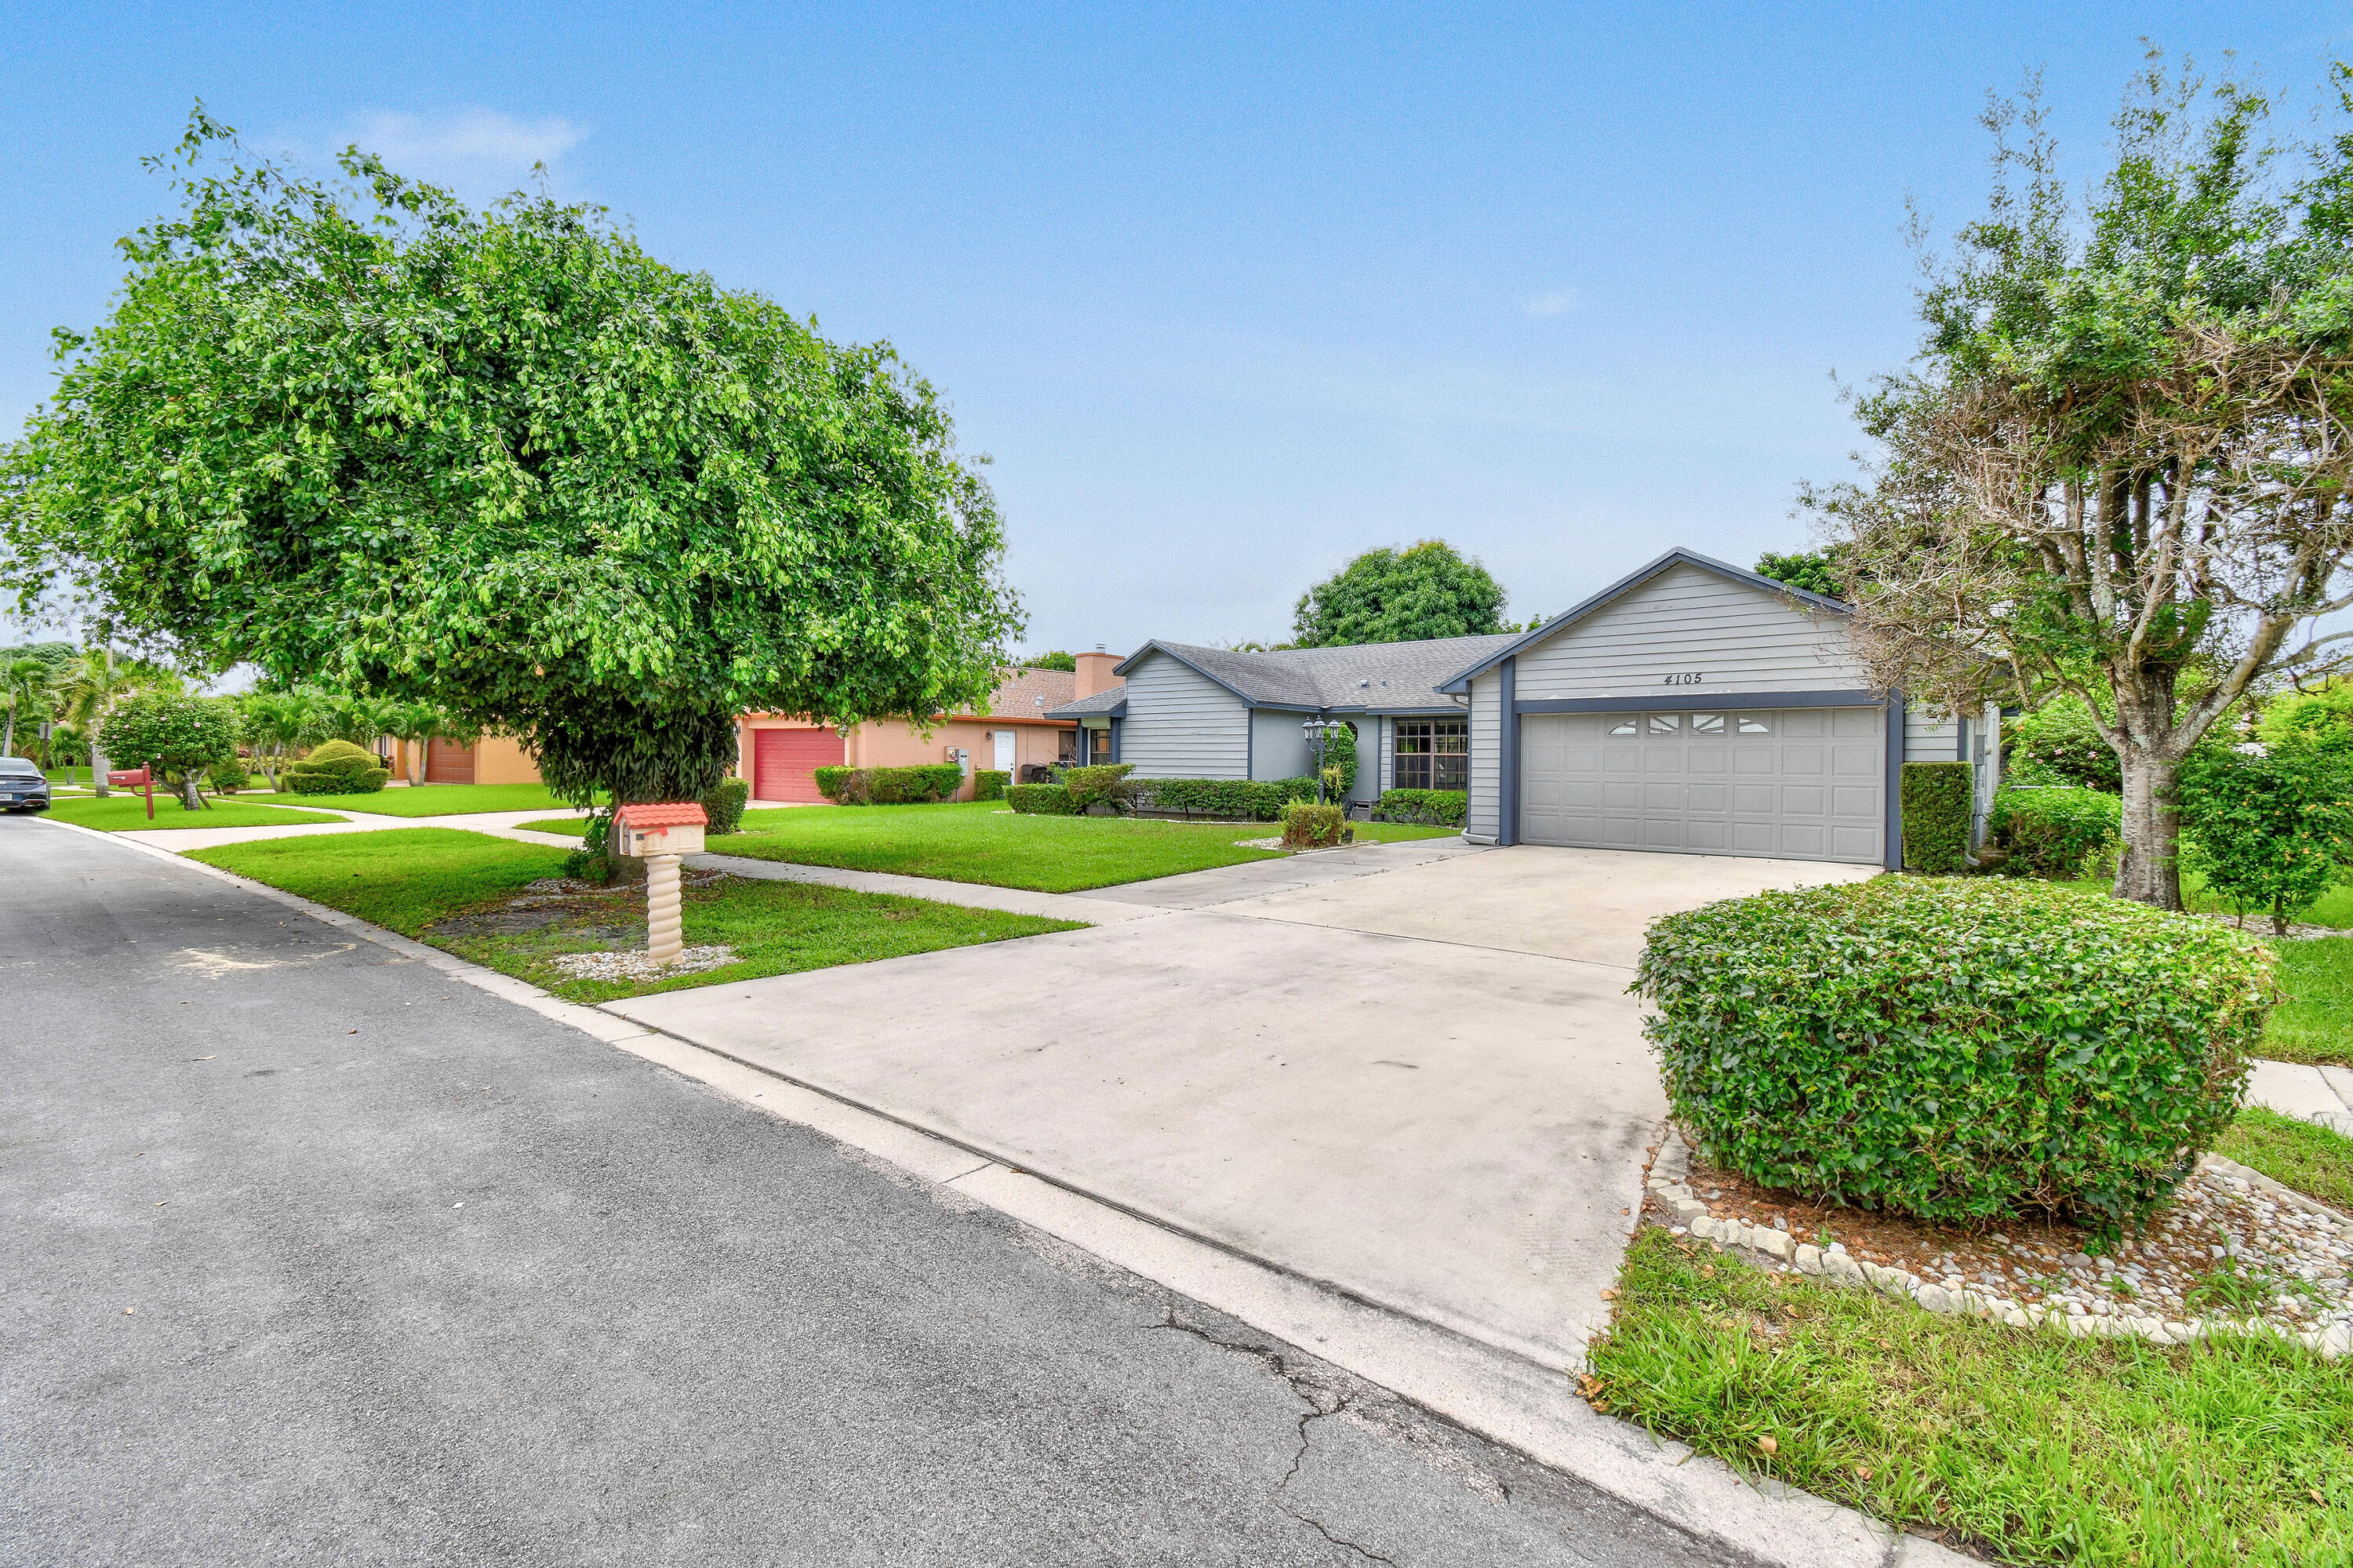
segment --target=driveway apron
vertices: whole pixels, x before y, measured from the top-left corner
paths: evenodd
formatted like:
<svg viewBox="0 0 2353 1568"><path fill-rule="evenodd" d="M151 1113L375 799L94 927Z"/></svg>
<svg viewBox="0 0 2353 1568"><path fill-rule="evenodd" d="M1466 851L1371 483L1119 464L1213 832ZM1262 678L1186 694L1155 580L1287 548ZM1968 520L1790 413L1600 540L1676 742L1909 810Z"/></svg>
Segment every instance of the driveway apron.
<svg viewBox="0 0 2353 1568"><path fill-rule="evenodd" d="M907 1121L1146 1216L1377 1303L1551 1365L1575 1364L1596 1329L1639 1203L1642 1168L1666 1107L1627 987L1643 927L1656 916L1728 895L1869 873L1799 863L1546 850L1505 850L1444 859L1076 932L616 1002L609 1010Z"/></svg>

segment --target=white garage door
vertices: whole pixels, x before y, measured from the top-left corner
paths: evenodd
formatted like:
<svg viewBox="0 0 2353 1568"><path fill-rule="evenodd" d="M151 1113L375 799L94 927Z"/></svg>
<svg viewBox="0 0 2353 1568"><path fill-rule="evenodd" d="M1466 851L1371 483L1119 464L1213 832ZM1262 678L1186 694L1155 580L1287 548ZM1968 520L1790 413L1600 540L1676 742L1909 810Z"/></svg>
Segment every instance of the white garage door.
<svg viewBox="0 0 2353 1568"><path fill-rule="evenodd" d="M1880 863L1883 857L1885 740L1882 708L1736 709L1724 712L1528 715L1522 719L1521 840L1528 843Z"/></svg>

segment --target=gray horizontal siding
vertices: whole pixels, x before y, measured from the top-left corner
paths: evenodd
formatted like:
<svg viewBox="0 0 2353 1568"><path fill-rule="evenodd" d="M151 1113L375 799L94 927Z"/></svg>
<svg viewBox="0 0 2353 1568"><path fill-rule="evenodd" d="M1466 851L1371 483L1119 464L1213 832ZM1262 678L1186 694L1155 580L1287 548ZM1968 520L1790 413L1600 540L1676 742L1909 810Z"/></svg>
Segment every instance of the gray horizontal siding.
<svg viewBox="0 0 2353 1568"><path fill-rule="evenodd" d="M1120 738L1121 761L1134 764L1138 778L1240 779L1249 776L1250 711L1240 699L1176 660L1155 652L1130 671L1125 687L1128 706Z"/></svg>
<svg viewBox="0 0 2353 1568"><path fill-rule="evenodd" d="M1517 655L1517 697L1524 701L1624 695L1637 707L1642 695L1665 693L1686 697L1710 692L1757 693L1853 689L1868 686L1868 677L1846 651L1843 629L1832 616L1809 617L1775 595L1680 564ZM1702 678L1694 685L1668 685L1667 675L1694 673Z"/></svg>
<svg viewBox="0 0 2353 1568"><path fill-rule="evenodd" d="M1907 762L1968 760L1961 757L1959 726L1956 718L1931 715L1916 705L1907 705L1905 711L1904 760Z"/></svg>
<svg viewBox="0 0 2353 1568"><path fill-rule="evenodd" d="M1482 839L1497 835L1500 825L1500 713L1501 676L1493 671L1473 680L1471 691L1468 821L1467 832Z"/></svg>

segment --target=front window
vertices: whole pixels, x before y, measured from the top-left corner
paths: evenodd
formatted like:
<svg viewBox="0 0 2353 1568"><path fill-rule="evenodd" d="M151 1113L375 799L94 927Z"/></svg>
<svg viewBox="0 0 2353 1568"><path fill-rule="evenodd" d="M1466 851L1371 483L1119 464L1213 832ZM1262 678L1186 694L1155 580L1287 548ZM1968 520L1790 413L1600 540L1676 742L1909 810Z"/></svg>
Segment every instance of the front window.
<svg viewBox="0 0 2353 1568"><path fill-rule="evenodd" d="M1396 788L1460 790L1468 789L1468 720L1398 720L1395 726L1394 784Z"/></svg>
<svg viewBox="0 0 2353 1568"><path fill-rule="evenodd" d="M1062 764L1074 764L1079 760L1078 754L1079 731L1071 730L1059 731L1058 759Z"/></svg>

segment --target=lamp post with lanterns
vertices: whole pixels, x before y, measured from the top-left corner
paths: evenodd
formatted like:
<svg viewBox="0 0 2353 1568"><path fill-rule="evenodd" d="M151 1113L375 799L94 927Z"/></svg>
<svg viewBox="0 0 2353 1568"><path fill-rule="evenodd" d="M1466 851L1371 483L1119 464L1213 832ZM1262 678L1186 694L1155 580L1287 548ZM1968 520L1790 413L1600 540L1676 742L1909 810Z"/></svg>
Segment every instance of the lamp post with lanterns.
<svg viewBox="0 0 2353 1568"><path fill-rule="evenodd" d="M1316 800L1319 805L1324 803L1324 758L1332 732L1341 727L1344 721L1324 719L1312 715L1303 722L1302 730L1313 757L1317 790Z"/></svg>

